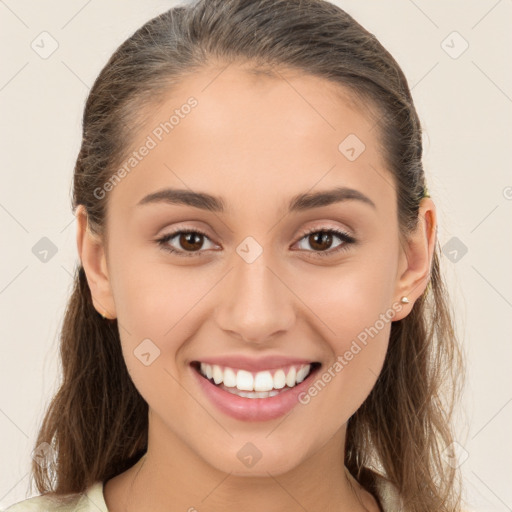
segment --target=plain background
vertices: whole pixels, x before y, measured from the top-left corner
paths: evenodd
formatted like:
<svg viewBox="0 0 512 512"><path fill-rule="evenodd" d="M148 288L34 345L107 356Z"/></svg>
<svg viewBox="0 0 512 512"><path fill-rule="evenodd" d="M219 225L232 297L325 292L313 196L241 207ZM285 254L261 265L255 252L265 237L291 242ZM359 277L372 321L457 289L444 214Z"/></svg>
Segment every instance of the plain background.
<svg viewBox="0 0 512 512"><path fill-rule="evenodd" d="M466 501L474 511L512 511L511 463L512 387L511 381L512 245L512 156L512 69L510 65L512 4L511 0L454 0L449 2L360 0L335 2L375 35L399 62L408 79L424 129L425 165L430 192L437 206L439 221L438 237L443 251L442 264L449 287L460 336L468 359L468 382L459 419L458 458L464 476ZM1 65L0 71L1 139L0 216L1 235L0 296L2 356L0 360L0 509L28 497L30 461L37 431L46 407L59 383L58 335L67 298L71 290L71 275L78 258L75 239L76 222L71 212L70 192L72 173L80 142L82 110L91 84L116 47L150 18L177 4L171 1L100 0L0 1ZM32 49L44 36L48 50L51 40L41 32L47 31L59 46L47 59ZM43 262L36 251L46 236L55 247Z"/></svg>

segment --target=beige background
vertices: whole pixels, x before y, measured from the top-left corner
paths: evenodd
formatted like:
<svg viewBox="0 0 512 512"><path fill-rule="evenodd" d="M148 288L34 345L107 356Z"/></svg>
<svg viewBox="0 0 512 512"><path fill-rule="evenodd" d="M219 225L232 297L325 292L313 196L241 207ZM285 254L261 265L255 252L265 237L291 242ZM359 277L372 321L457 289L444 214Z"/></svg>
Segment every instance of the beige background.
<svg viewBox="0 0 512 512"><path fill-rule="evenodd" d="M438 207L440 242L444 253L442 261L452 294L459 330L469 361L469 380L459 426L459 460L464 475L467 502L474 511L512 511L511 462L512 387L510 375L512 348L511 330L512 306L512 214L512 69L510 65L512 4L510 0L430 2L423 0L349 0L336 2L376 35L397 60L408 78L424 128L425 163L431 194ZM71 283L71 272L77 258L74 221L69 204L72 170L79 146L82 109L90 86L114 49L138 27L157 14L176 4L172 1L98 0L57 0L42 2L23 0L0 0L1 67L0 71L1 139L0 216L1 235L0 295L2 357L0 361L0 509L28 497L28 473L35 436L45 407L58 385L58 333ZM56 248L43 263L32 250L46 236ZM45 37L45 49L51 49L52 38L59 44L55 52L44 60L31 46L39 43Z"/></svg>

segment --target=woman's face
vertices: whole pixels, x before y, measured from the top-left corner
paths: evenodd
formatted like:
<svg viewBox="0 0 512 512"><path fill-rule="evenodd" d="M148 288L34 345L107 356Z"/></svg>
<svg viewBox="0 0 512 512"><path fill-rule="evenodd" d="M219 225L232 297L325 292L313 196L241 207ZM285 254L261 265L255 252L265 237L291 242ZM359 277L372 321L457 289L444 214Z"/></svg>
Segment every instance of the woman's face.
<svg viewBox="0 0 512 512"><path fill-rule="evenodd" d="M368 396L383 366L392 322L404 317L425 288L431 252L424 229L407 250L399 241L395 190L378 145L376 121L350 103L339 88L320 78L282 71L279 78L256 76L233 64L225 69L208 69L187 78L160 106L144 111L147 118L133 145L134 156L112 182L96 192L100 200L108 201L108 243L105 254L87 249L82 255L97 310L117 318L125 361L133 382L150 408L150 449L176 454L177 446L213 467L234 474L264 475L281 473L299 465L329 442L344 443L344 425ZM269 370L273 385L279 368L287 375L293 362L322 364L302 382L300 394L290 388L271 398L240 398L199 376L193 362L217 362L220 366L249 371L258 382L268 381L268 375L256 377L256 370ZM403 294L410 298L411 305L399 305ZM282 393L294 393L292 402L283 399ZM194 194L204 194L217 199L204 199Z"/></svg>

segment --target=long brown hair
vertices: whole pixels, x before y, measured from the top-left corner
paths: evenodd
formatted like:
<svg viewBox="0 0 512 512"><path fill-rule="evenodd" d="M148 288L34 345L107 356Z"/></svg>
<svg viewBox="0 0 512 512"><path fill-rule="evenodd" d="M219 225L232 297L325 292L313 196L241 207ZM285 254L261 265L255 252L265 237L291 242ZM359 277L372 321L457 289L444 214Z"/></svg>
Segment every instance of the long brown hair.
<svg viewBox="0 0 512 512"><path fill-rule="evenodd" d="M100 73L88 95L83 118L83 139L74 171L73 213L78 205L85 205L91 231L103 237L107 199L98 199L97 192L125 158L138 125L142 108L163 98L183 77L213 62L252 64L252 68L274 76L277 69L293 69L326 79L350 91L361 105L370 106L383 153L396 188L400 235L406 237L417 224L420 200L425 194L426 185L422 160L422 132L406 78L399 66L377 39L343 10L323 0L201 0L187 6L177 6L150 20L119 46ZM392 323L389 347L381 374L369 396L348 422L345 459L348 470L370 490L374 489L374 470L379 472L397 486L408 512L455 511L460 509L459 470L444 462L443 452L453 441L451 416L462 388L463 358L454 329L447 292L440 271L440 250L437 238L428 286L407 317ZM39 492L60 495L82 492L92 483L109 479L131 467L147 450L148 406L131 381L122 355L117 320L103 319L94 308L83 267L77 265L73 292L67 306L60 340L63 380L43 419L36 446L47 442L55 456L54 463L46 466L34 460L31 471Z"/></svg>

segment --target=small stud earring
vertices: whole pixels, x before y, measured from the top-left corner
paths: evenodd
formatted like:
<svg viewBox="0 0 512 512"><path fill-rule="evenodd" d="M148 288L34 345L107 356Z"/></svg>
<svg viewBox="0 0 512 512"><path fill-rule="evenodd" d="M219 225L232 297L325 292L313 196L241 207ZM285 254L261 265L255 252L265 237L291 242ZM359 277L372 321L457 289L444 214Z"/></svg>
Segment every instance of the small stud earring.
<svg viewBox="0 0 512 512"><path fill-rule="evenodd" d="M410 303L410 299L409 301L408 297L404 296L400 298L401 303L407 304Z"/></svg>

